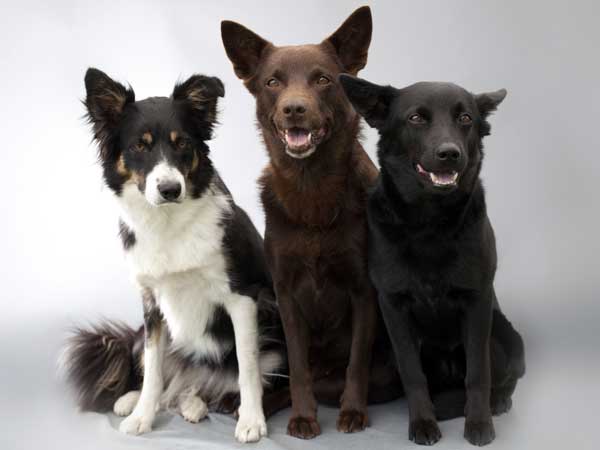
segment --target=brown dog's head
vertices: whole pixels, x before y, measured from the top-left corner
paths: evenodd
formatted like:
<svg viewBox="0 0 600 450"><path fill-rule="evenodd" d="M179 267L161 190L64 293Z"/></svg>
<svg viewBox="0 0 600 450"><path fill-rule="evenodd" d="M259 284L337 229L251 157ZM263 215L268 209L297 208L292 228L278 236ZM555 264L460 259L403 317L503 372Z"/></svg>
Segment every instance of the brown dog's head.
<svg viewBox="0 0 600 450"><path fill-rule="evenodd" d="M230 21L222 21L222 38L228 57L232 61L236 75L243 80L246 87L257 98L257 115L272 158L279 160L288 156L297 159L307 158L332 137L349 126L357 117L346 97L338 79L340 73L355 74L366 65L372 29L371 13L369 7L362 7L357 10L329 37L319 44L277 47L241 25Z"/></svg>

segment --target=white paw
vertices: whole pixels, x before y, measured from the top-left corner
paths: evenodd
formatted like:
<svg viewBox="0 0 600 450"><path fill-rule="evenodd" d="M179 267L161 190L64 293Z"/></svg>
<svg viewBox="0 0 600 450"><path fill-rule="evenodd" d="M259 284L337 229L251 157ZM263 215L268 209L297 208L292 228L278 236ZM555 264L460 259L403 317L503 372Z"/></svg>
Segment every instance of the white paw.
<svg viewBox="0 0 600 450"><path fill-rule="evenodd" d="M154 415L149 415L139 414L134 411L133 413L122 421L119 428L121 432L128 434L137 435L150 432L152 428L152 424L154 419Z"/></svg>
<svg viewBox="0 0 600 450"><path fill-rule="evenodd" d="M208 408L206 404L199 396L195 395L187 396L180 405L180 410L181 414L185 420L194 423L198 422L206 417L208 413Z"/></svg>
<svg viewBox="0 0 600 450"><path fill-rule="evenodd" d="M235 434L236 439L240 442L243 443L257 442L262 437L267 435L267 427L264 416L261 412L260 414L240 414L236 427Z"/></svg>
<svg viewBox="0 0 600 450"><path fill-rule="evenodd" d="M115 403L113 407L114 413L119 416L127 416L131 414L138 402L140 395L140 391L135 390L127 393L120 397Z"/></svg>

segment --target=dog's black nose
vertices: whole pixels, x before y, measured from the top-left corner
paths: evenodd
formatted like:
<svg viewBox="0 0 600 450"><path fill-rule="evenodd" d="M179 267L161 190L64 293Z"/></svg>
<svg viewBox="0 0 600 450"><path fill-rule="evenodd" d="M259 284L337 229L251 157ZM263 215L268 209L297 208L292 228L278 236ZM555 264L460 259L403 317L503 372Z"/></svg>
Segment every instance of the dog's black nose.
<svg viewBox="0 0 600 450"><path fill-rule="evenodd" d="M302 101L291 101L284 104L282 109L285 116L302 116L306 111L306 105L301 102Z"/></svg>
<svg viewBox="0 0 600 450"><path fill-rule="evenodd" d="M170 201L174 201L180 196L182 188L180 182L166 181L158 184L157 188L160 194L165 200Z"/></svg>
<svg viewBox="0 0 600 450"><path fill-rule="evenodd" d="M435 153L436 159L443 161L453 161L455 162L460 160L462 156L462 152L456 144L452 143L443 143L437 148Z"/></svg>

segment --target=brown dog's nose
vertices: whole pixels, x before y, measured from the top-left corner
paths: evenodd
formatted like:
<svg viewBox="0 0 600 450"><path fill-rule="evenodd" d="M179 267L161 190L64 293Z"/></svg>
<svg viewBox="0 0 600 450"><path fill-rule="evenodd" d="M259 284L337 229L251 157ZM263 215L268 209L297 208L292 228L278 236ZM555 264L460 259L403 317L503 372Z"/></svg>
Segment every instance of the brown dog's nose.
<svg viewBox="0 0 600 450"><path fill-rule="evenodd" d="M295 101L291 101L284 104L282 110L285 116L289 117L294 116L302 116L306 112L307 108L303 102L297 100Z"/></svg>

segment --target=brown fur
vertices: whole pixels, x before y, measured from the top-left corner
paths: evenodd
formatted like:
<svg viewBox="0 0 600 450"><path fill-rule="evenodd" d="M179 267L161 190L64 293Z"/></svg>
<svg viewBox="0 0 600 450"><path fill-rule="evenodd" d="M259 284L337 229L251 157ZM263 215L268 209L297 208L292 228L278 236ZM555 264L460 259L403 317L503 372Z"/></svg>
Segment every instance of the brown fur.
<svg viewBox="0 0 600 450"><path fill-rule="evenodd" d="M397 380L393 364L387 364L387 347L384 328L379 326L375 292L369 280L366 267L367 253L366 194L377 177L377 170L358 141L359 119L336 80L339 73L356 73L365 65L371 34L371 15L368 7L359 8L331 37L316 45L277 47L240 25L232 22L222 22L222 34L225 48L236 73L257 100L257 117L270 160L260 180L262 201L266 216L265 247L274 282L288 346L292 416L288 425L288 433L301 438L311 438L321 433L316 417L317 401L342 405L337 425L339 431L352 432L361 430L368 424L367 407L370 388L375 395L370 400L385 401L396 397L399 393L390 380ZM325 131L313 154L303 159L291 158L282 139L283 131L292 127ZM371 364L372 344L377 341L377 364ZM369 372L376 375L369 386ZM278 83L269 84L271 77Z"/></svg>

